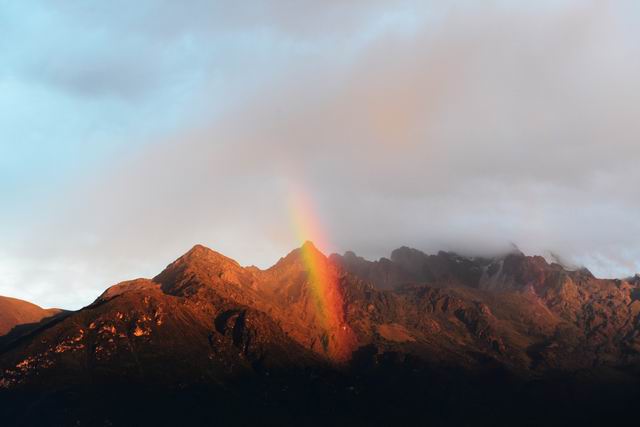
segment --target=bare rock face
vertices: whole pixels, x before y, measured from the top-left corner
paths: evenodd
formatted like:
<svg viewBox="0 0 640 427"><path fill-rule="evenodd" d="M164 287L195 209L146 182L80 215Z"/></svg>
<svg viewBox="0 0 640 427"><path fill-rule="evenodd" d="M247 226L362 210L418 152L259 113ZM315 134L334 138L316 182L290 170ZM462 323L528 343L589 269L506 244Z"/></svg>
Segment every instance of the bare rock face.
<svg viewBox="0 0 640 427"><path fill-rule="evenodd" d="M367 281L393 291L385 296L385 308L372 304L359 317L381 322L393 322L404 325L420 345L437 345L422 351L430 358L448 348L459 356L462 348L529 375L535 372L554 369L575 370L599 366L623 365L637 363L638 359L639 291L640 282L636 277L623 280L598 280L586 269L569 270L557 263L548 263L543 257L529 257L517 251L491 259L462 257L452 253L441 252L436 255L427 255L414 249L403 247L393 252L390 259L370 262L349 253L342 256L332 255L332 260L344 270ZM461 357L460 363L474 363ZM381 339L392 335L383 333Z"/></svg>

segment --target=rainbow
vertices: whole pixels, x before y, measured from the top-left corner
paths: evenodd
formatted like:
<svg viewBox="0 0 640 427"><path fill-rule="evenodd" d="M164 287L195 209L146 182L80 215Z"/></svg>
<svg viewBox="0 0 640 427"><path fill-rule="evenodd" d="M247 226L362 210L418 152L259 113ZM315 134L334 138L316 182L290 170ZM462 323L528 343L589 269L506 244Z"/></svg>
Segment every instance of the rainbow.
<svg viewBox="0 0 640 427"><path fill-rule="evenodd" d="M322 346L325 353L336 359L348 358L352 350L353 334L345 321L343 298L339 283L339 276L337 270L327 258L310 242L315 242L321 248L330 248L328 244L310 200L302 192L292 192L290 209L292 220L297 237L302 244L300 249L303 264L308 272L309 287L319 325L323 331L321 338Z"/></svg>

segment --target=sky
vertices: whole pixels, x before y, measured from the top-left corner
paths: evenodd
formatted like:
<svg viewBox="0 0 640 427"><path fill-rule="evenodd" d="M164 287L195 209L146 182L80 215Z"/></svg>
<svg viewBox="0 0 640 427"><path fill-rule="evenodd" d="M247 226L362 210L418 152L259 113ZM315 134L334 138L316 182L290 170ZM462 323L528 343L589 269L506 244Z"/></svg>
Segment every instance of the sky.
<svg viewBox="0 0 640 427"><path fill-rule="evenodd" d="M557 254L569 265L584 265L600 277L626 277L640 271L640 167L640 3L633 1L464 1L312 0L199 1L0 1L0 294L25 299L43 306L76 309L88 304L111 284L137 277L152 277L198 242L248 265L268 267L309 237L326 253L352 251L374 260L405 244L431 253L443 249L474 255L498 253L514 243L527 254Z"/></svg>

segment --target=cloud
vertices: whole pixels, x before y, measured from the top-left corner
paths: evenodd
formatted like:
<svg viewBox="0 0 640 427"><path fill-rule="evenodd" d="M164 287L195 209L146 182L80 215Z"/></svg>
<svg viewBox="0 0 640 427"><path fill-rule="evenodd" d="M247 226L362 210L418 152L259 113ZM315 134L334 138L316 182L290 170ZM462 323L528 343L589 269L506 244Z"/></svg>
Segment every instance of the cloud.
<svg viewBox="0 0 640 427"><path fill-rule="evenodd" d="M139 1L134 5L127 1L117 0L102 4L91 4L73 1L49 2L37 2L29 6L17 4L7 6L2 21L0 46L6 48L5 71L84 97L116 97L133 101L154 96L156 91L166 91L168 86L179 85L206 72L208 79L228 78L227 73L257 58L249 58L264 49L277 60L278 50L303 49L322 39L335 43L352 38L387 9L382 1L320 2L310 0L277 2L257 0L236 4L225 1L192 1L185 4L168 1ZM395 7L399 12L412 10L411 2L398 1Z"/></svg>
<svg viewBox="0 0 640 427"><path fill-rule="evenodd" d="M331 251L353 250L373 259L404 243L426 250L452 249L470 253L495 252L514 242L529 253L555 252L574 263L585 263L601 276L627 275L640 269L640 226L636 221L640 208L637 194L640 123L635 113L640 97L637 27L625 3L571 2L526 6L519 2L492 2L485 7L459 1L457 7L407 2L393 9L387 3L343 5L283 8L257 1L255 10L230 10L220 5L212 12L183 15L166 6L124 23L128 31L141 25L150 40L179 40L188 33L198 48L232 34L240 38L248 57L239 58L224 76L230 99L220 105L214 81L221 76L206 66L191 113L209 119L186 126L134 149L126 148L71 189L52 214L15 253L34 259L60 258L95 266L89 287L103 288L106 280L152 274L195 242L202 242L243 262L267 266L298 243L291 222L292 187L312 198ZM105 73L104 80L118 87L127 86ZM269 35L267 43L258 41L257 34ZM90 78L87 88L97 87Z"/></svg>

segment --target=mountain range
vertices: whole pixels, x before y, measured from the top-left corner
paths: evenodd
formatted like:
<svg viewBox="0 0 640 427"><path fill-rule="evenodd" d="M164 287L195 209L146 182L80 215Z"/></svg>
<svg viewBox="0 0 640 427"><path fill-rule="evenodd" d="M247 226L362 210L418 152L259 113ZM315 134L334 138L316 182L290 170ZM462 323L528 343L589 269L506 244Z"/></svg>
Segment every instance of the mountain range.
<svg viewBox="0 0 640 427"><path fill-rule="evenodd" d="M136 279L109 287L88 306L75 312L45 310L20 300L0 298L0 400L7 425L71 425L248 424L331 424L538 425L621 423L633 414L640 376L640 276L623 279L598 279L586 269L571 269L538 256L527 256L517 250L495 257L465 257L447 251L431 255L406 247L394 250L390 257L371 262L350 252L325 256L309 241L266 270L246 266L198 244L152 279Z"/></svg>

